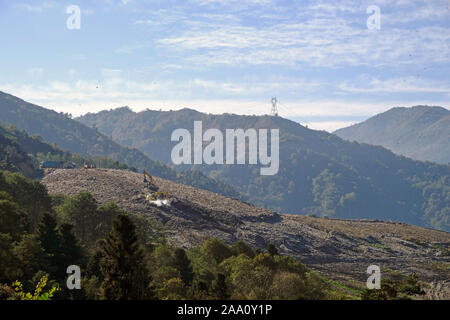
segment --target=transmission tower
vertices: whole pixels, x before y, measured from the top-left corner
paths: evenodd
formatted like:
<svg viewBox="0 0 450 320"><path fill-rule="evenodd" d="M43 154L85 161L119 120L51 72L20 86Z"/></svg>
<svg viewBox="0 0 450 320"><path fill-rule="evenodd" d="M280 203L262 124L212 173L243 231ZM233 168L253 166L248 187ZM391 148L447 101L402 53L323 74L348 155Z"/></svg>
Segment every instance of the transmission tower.
<svg viewBox="0 0 450 320"><path fill-rule="evenodd" d="M276 97L272 97L271 101L272 105L271 110L271 115L274 116L278 116L278 112L277 103L278 102Z"/></svg>

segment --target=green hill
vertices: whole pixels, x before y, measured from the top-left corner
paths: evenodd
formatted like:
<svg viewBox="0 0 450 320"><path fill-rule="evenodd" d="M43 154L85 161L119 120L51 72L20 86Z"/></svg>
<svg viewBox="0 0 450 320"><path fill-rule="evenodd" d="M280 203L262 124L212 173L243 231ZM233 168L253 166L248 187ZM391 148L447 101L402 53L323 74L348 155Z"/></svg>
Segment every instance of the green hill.
<svg viewBox="0 0 450 320"><path fill-rule="evenodd" d="M71 119L68 114L58 113L30 103L16 97L0 91L0 118L4 125L13 125L21 130L25 130L28 134L41 136L47 142L56 145L62 149L85 157L94 158L106 157L138 169L145 169L153 175L177 182L219 193L238 199L243 197L232 186L208 177L201 173L194 171L178 172L160 162L152 160L142 152L134 148L125 147L115 142L105 135L93 128Z"/></svg>
<svg viewBox="0 0 450 320"><path fill-rule="evenodd" d="M41 168L42 162L54 164L61 168L67 168L72 166L81 167L85 164L94 166L100 168L125 169L136 171L135 168L129 167L127 165L103 156L84 157L60 149L54 144L47 144L40 135L29 136L24 130L20 131L15 127L11 125L4 127L0 124L0 170L4 170L12 172L19 172L29 178L41 178L44 172Z"/></svg>
<svg viewBox="0 0 450 320"><path fill-rule="evenodd" d="M335 135L326 132L310 130L294 122L279 117L265 116L244 116L229 114L218 115L204 114L193 110L185 109L178 111L164 112L148 110L136 113L127 108L120 108L115 110L103 111L97 114L88 114L77 119L88 126L93 126L120 143L138 148L154 159L170 164L171 149L176 143L170 143L171 132L178 128L185 128L192 132L194 120L203 120L203 130L210 128L217 128L224 132L226 128L232 129L237 128L280 128L280 168L278 174L273 176L261 176L258 166L234 165L194 165L190 167L203 172L209 176L231 184L248 197L252 203L284 212L330 216L337 218L364 218L400 221L418 225L450 230L450 166L416 161L397 155L382 147L345 141Z"/></svg>
<svg viewBox="0 0 450 320"><path fill-rule="evenodd" d="M385 112L372 117L365 121L333 132L340 137L347 140L367 143L376 145L380 145L396 153L418 160L427 161L425 160L446 164L450 163L450 111L441 107L417 106L409 108L393 108Z"/></svg>
<svg viewBox="0 0 450 320"><path fill-rule="evenodd" d="M13 131L0 125L0 170L6 170L12 172L19 172L29 178L34 178L39 176L39 172L32 158L21 148Z"/></svg>

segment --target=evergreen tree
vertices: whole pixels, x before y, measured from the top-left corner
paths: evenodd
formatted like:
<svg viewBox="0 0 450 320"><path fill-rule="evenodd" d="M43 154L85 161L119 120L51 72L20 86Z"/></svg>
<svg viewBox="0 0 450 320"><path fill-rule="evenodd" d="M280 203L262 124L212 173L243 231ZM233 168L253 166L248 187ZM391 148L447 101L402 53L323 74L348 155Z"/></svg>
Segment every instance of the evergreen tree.
<svg viewBox="0 0 450 320"><path fill-rule="evenodd" d="M62 263L63 266L67 268L67 266L72 265L79 265L81 261L82 255L81 246L80 248L79 242L73 232L73 225L65 223L59 227L59 232L61 239Z"/></svg>
<svg viewBox="0 0 450 320"><path fill-rule="evenodd" d="M87 268L86 272L89 277L93 277L94 276L101 281L103 281L103 275L101 272L101 268L100 266L102 258L103 260L104 254L102 247L103 247L102 242L104 242L104 240L99 240L97 242L95 251L90 256L87 264Z"/></svg>
<svg viewBox="0 0 450 320"><path fill-rule="evenodd" d="M133 300L150 298L149 291L149 278L148 271L145 264L145 257L144 252L139 243L136 233L135 226L127 216L123 215L119 215L113 221L112 230L107 238L103 243L103 250L104 256L100 264L101 269L104 279L101 286L101 298L107 300Z"/></svg>
<svg viewBox="0 0 450 320"><path fill-rule="evenodd" d="M271 244L268 244L266 248L268 253L272 256L277 255L278 255L278 251L275 246L276 245L274 245L270 243Z"/></svg>
<svg viewBox="0 0 450 320"><path fill-rule="evenodd" d="M66 214L74 225L74 229L76 234L85 244L92 243L99 238L97 230L98 226L101 222L101 218L98 211L98 206L94 197L89 192L81 192L72 198L67 200L62 207L63 212Z"/></svg>
<svg viewBox="0 0 450 320"><path fill-rule="evenodd" d="M194 273L191 264L191 262L187 256L185 250L181 248L177 248L174 253L175 257L175 266L178 270L180 272L181 278L182 279L185 286L189 286L191 284L194 277Z"/></svg>
<svg viewBox="0 0 450 320"><path fill-rule="evenodd" d="M43 249L39 240L38 236L34 234L27 234L22 237L20 242L15 246L14 251L15 256L19 259L20 263L20 267L22 274L21 278L26 279L32 279L35 274L40 270L46 267L46 255Z"/></svg>
<svg viewBox="0 0 450 320"><path fill-rule="evenodd" d="M18 241L22 233L26 230L26 217L19 208L18 204L13 201L11 196L7 193L3 191L0 191L0 233L6 234L10 235L13 241Z"/></svg>
<svg viewBox="0 0 450 320"><path fill-rule="evenodd" d="M226 284L226 278L224 274L220 273L218 273L216 279L213 281L211 289L212 293L217 299L221 300L225 300L229 298L228 288Z"/></svg>
<svg viewBox="0 0 450 320"><path fill-rule="evenodd" d="M115 202L109 202L104 205L98 208L97 213L98 218L98 222L95 228L95 233L96 238L105 238L108 234L111 229L113 219L120 214L126 214Z"/></svg>
<svg viewBox="0 0 450 320"><path fill-rule="evenodd" d="M38 239L40 242L43 250L46 255L46 259L48 262L46 270L51 274L52 278L61 279L61 274L65 271L62 265L63 259L61 247L61 238L58 232L56 219L48 213L44 213L40 223L37 230L38 235Z"/></svg>
<svg viewBox="0 0 450 320"><path fill-rule="evenodd" d="M13 252L13 243L10 234L4 234L0 233L0 283L9 283L15 280L14 278L20 276L20 262L15 256Z"/></svg>

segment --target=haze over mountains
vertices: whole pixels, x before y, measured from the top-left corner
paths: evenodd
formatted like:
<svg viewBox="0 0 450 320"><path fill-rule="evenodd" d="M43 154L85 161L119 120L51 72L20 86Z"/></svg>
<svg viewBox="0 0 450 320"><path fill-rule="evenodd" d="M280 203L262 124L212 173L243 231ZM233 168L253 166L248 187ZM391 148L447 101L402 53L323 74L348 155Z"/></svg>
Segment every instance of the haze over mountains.
<svg viewBox="0 0 450 320"><path fill-rule="evenodd" d="M340 137L347 140L367 143L376 145L380 145L398 154L404 155L415 159L425 161L427 160L445 164L450 163L450 111L442 107L418 106L409 108L397 107L377 115L363 122L344 128L335 131L334 133Z"/></svg>
<svg viewBox="0 0 450 320"><path fill-rule="evenodd" d="M12 124L32 134L38 134L45 140L71 152L83 155L101 155L110 157L140 169L146 169L156 176L236 198L246 199L254 204L282 212L342 218L361 218L391 220L450 231L449 215L450 209L450 166L416 161L397 155L381 147L345 141L332 134L308 129L294 122L279 117L265 116L240 116L231 114L213 115L186 109L171 112L147 111L136 113L126 108L85 115L76 121L65 115L28 103L18 98L2 93L0 97L0 113L3 124ZM271 176L260 176L259 165L198 165L175 167L170 162L171 149L175 144L170 141L171 132L178 128L186 128L192 132L194 120L203 120L203 129L216 128L223 132L228 128L280 129L280 166L278 174Z"/></svg>
<svg viewBox="0 0 450 320"><path fill-rule="evenodd" d="M294 122L279 117L265 116L243 116L231 114L215 115L202 113L188 109L166 112L148 110L136 113L128 108L121 108L94 114L88 114L76 119L88 126L97 128L101 132L122 144L138 148L154 159L171 164L171 149L175 144L170 141L171 134L175 129L184 128L193 133L194 120L202 120L204 131L210 128L216 128L223 132L227 129L243 128L268 129L280 128L280 166L278 174L273 176L261 176L257 165L201 165L183 166L202 171L209 176L233 185L236 189L248 197L252 203L282 212L310 214L340 218L372 218L401 221L419 225L449 230L450 194L450 166L419 162L395 154L385 148L345 141L334 135L326 132L310 130Z"/></svg>
<svg viewBox="0 0 450 320"><path fill-rule="evenodd" d="M30 135L38 135L49 143L54 143L62 149L84 156L105 156L139 169L145 169L154 175L174 181L219 193L236 198L242 197L233 187L214 180L196 171L178 172L159 162L148 158L145 154L134 148L125 147L112 140L107 136L70 118L68 114L59 113L24 101L16 97L0 91L0 124L17 126L20 130L24 130Z"/></svg>

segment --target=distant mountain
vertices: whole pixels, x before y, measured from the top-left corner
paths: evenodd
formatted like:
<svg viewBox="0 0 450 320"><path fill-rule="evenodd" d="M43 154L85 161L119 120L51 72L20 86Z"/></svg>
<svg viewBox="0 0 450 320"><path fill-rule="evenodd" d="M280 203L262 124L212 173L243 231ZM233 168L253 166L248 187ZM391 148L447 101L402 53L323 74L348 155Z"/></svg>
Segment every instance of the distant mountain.
<svg viewBox="0 0 450 320"><path fill-rule="evenodd" d="M279 117L267 116L244 116L229 114L218 115L206 114L188 109L166 112L148 110L136 113L128 108L121 108L94 114L88 114L77 119L79 121L104 133L120 143L138 148L152 158L171 164L171 150L175 144L170 142L171 134L175 129L184 128L192 133L194 120L203 120L203 129L216 128L220 130L240 128L271 129L276 128L280 129L280 168L278 174L273 176L261 176L258 165L193 165L189 167L203 172L209 176L227 182L246 195L252 203L282 212L331 216L337 218L364 218L400 221L418 225L450 230L450 166L416 161L394 154L385 148L343 140L335 135L322 131L310 130L294 122Z"/></svg>
<svg viewBox="0 0 450 320"><path fill-rule="evenodd" d="M178 172L160 162L153 160L137 149L123 146L96 130L70 118L68 114L58 113L30 103L16 97L0 91L0 120L5 125L12 125L32 135L39 135L47 142L55 144L62 149L88 157L104 156L124 163L131 167L139 169L145 169L152 174L166 179L204 189L239 199L243 197L231 186L208 177L197 171Z"/></svg>
<svg viewBox="0 0 450 320"><path fill-rule="evenodd" d="M446 164L450 163L450 111L441 107L417 106L409 108L394 108L370 118L364 122L340 129L333 133L346 140L362 142L382 146L389 149L395 153L423 161L427 160Z"/></svg>

